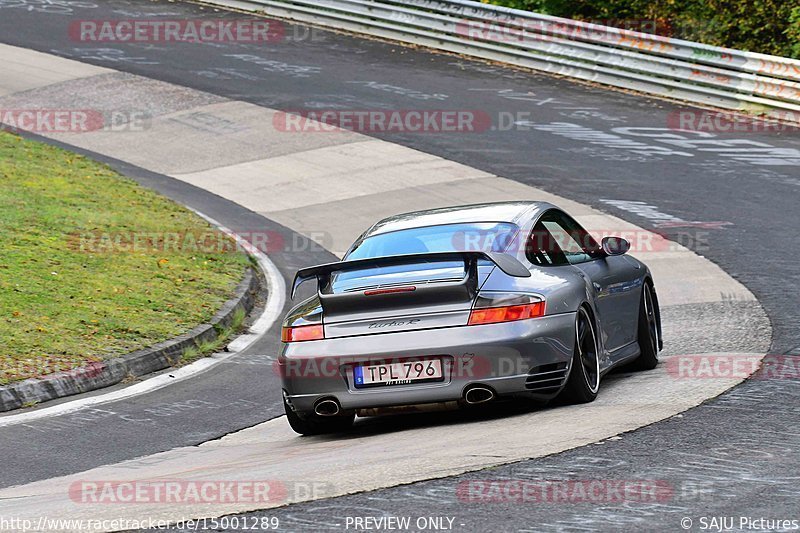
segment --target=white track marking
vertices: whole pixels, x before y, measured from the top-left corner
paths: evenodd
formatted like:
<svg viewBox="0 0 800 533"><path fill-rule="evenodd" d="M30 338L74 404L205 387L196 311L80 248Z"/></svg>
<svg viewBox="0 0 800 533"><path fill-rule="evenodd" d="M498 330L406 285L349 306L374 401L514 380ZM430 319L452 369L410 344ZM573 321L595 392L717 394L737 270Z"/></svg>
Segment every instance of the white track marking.
<svg viewBox="0 0 800 533"><path fill-rule="evenodd" d="M237 234L214 219L198 211L194 211L200 216L237 242L240 246L256 259L266 278L268 289L268 295L264 311L257 321L249 329L249 333L240 336L227 345L231 353L223 358L227 358L244 350L250 346L265 334L280 316L286 303L286 286L282 275L276 266L264 253Z"/></svg>

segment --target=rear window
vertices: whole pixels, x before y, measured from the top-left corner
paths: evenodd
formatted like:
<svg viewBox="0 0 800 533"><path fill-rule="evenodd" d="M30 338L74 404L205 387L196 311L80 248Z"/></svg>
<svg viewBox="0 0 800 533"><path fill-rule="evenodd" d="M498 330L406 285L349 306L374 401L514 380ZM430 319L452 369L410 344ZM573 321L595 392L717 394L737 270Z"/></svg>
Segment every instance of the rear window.
<svg viewBox="0 0 800 533"><path fill-rule="evenodd" d="M501 252L507 249L519 229L517 225L506 223L472 223L440 225L403 230L372 236L358 243L345 258L350 260L389 256L426 253L461 251L488 251ZM418 263L364 268L334 273L331 279L333 292L342 292L359 288L424 281L429 282L460 280L465 276L464 261L422 261ZM479 264L492 264L487 261L481 260Z"/></svg>
<svg viewBox="0 0 800 533"><path fill-rule="evenodd" d="M388 286L424 282L428 283L461 280L466 274L464 261L421 261L409 264L393 265L355 269L335 272L331 277L331 288L334 293L346 292L351 290L382 286Z"/></svg>
<svg viewBox="0 0 800 533"><path fill-rule="evenodd" d="M491 223L450 224L407 229L371 236L362 241L347 255L346 259L355 259L434 252L463 251L483 251L502 252L508 247L518 230L518 226L508 223Z"/></svg>

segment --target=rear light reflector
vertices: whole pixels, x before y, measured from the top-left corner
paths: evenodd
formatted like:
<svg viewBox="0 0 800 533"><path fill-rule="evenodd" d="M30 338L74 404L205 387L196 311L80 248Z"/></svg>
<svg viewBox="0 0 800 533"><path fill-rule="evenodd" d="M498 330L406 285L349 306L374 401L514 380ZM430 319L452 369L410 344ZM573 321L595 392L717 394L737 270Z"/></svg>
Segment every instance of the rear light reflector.
<svg viewBox="0 0 800 533"><path fill-rule="evenodd" d="M372 289L364 291L364 295L367 296L386 294L400 293L407 292L412 292L416 290L416 286L403 286L401 287L397 287L378 289Z"/></svg>
<svg viewBox="0 0 800 533"><path fill-rule="evenodd" d="M471 311L468 324L471 325L488 324L522 320L539 317L543 316L545 311L545 302L541 301L536 303L498 307L475 309Z"/></svg>
<svg viewBox="0 0 800 533"><path fill-rule="evenodd" d="M324 332L323 325L319 324L320 325L309 325L294 327L283 327L281 333L281 340L284 342L297 342L324 339Z"/></svg>

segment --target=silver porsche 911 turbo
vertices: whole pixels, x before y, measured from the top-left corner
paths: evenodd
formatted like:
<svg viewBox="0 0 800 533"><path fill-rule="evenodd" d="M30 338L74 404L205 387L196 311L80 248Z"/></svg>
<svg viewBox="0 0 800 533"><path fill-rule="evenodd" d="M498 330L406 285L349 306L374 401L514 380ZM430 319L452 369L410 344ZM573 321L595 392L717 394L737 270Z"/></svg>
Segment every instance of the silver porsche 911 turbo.
<svg viewBox="0 0 800 533"><path fill-rule="evenodd" d="M352 425L354 417L480 404L502 398L526 397L546 401L560 395L574 403L590 402L596 398L602 375L627 362L641 369L655 368L662 345L660 315L653 279L646 265L626 254L630 243L619 237L603 237L601 245L567 213L544 202L506 202L436 209L393 216L377 223L355 240L342 261L298 270L292 288L292 298L302 282L317 279L317 292L294 307L285 317L278 363L287 418L294 431L305 435L341 431Z"/></svg>

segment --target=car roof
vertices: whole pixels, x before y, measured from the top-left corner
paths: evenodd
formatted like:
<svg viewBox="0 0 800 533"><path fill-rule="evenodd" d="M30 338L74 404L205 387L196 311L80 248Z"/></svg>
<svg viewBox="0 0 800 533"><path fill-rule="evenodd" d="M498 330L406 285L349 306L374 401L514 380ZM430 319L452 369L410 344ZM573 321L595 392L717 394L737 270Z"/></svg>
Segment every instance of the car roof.
<svg viewBox="0 0 800 533"><path fill-rule="evenodd" d="M376 223L364 234L362 238L400 230L447 224L491 222L500 222L520 224L541 212L556 207L549 203L537 201L508 201L506 202L485 203L439 208L405 213L386 218Z"/></svg>

